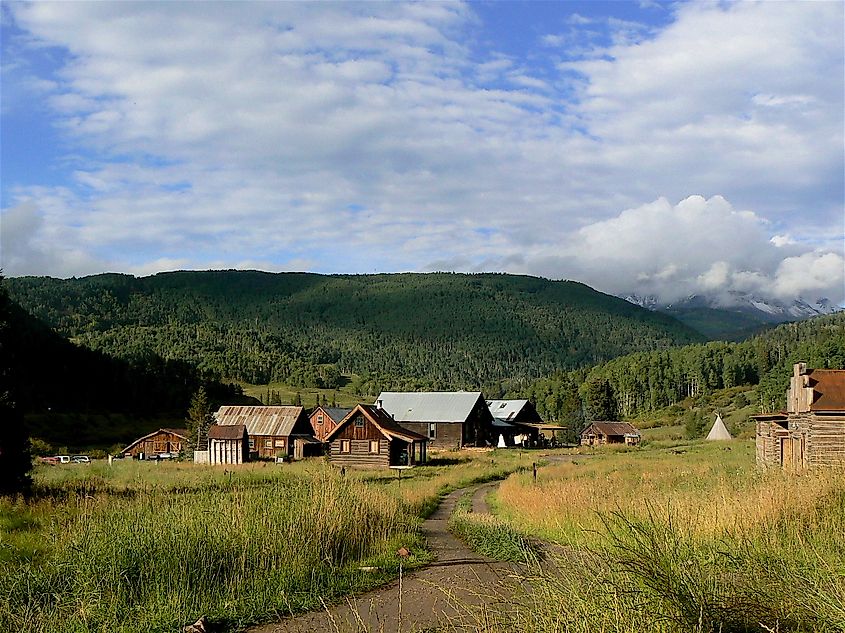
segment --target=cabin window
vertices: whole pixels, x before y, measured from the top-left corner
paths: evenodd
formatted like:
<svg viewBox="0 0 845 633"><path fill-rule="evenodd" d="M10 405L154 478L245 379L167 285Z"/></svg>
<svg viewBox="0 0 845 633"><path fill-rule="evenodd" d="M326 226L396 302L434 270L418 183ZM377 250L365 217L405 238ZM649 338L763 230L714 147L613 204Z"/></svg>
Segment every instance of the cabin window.
<svg viewBox="0 0 845 633"><path fill-rule="evenodd" d="M341 440L340 443L340 452L343 453L351 453L351 441L349 440Z"/></svg>
<svg viewBox="0 0 845 633"><path fill-rule="evenodd" d="M284 448L285 444L285 440L283 439L276 439L275 442L275 447L280 448Z"/></svg>
<svg viewBox="0 0 845 633"><path fill-rule="evenodd" d="M363 428L364 426L364 421L363 417L360 417L360 416L356 418L355 423L355 427L358 428Z"/></svg>
<svg viewBox="0 0 845 633"><path fill-rule="evenodd" d="M249 448L251 449L255 449L255 440L253 439L249 439Z"/></svg>
<svg viewBox="0 0 845 633"><path fill-rule="evenodd" d="M323 424L324 420L324 418L323 414L318 414L316 420L317 420L317 424Z"/></svg>
<svg viewBox="0 0 845 633"><path fill-rule="evenodd" d="M273 439L266 439L264 442L264 447L267 448L272 448L273 443L272 440Z"/></svg>
<svg viewBox="0 0 845 633"><path fill-rule="evenodd" d="M380 444L379 440L371 440L369 443L369 452L372 454L378 454L380 449Z"/></svg>
<svg viewBox="0 0 845 633"><path fill-rule="evenodd" d="M432 439L436 438L436 423L429 423L428 436L431 440Z"/></svg>

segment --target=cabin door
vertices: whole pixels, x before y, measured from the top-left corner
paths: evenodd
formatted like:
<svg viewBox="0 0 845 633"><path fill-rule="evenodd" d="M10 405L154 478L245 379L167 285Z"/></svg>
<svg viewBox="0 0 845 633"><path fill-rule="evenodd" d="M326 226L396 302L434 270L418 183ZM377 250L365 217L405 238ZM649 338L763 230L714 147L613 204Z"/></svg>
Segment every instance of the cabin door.
<svg viewBox="0 0 845 633"><path fill-rule="evenodd" d="M781 438L781 464L784 469L794 469L796 465L795 462L795 450L793 445L796 443L792 438L786 437Z"/></svg>

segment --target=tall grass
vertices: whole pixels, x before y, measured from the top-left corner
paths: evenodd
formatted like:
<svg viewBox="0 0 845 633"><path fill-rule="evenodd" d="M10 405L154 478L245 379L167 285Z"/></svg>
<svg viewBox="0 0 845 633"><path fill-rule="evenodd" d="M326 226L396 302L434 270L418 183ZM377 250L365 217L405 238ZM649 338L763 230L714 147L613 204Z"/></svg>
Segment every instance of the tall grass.
<svg viewBox="0 0 845 633"><path fill-rule="evenodd" d="M557 563L530 581L534 589L530 605L522 604L492 624L477 627L485 631L603 631L619 633L636 631L687 632L845 631L845 474L833 470L801 474L759 473L753 466L748 443L734 442L727 445L692 443L682 453L656 450L598 456L575 463L544 468L537 484L522 475L514 475L501 486L497 508L514 526L558 541Z"/></svg>

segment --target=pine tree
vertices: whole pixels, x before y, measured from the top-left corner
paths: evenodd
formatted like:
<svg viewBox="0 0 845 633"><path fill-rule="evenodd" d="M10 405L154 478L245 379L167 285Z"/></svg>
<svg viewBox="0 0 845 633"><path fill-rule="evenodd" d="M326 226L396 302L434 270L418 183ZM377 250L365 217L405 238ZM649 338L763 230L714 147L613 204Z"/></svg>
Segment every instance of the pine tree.
<svg viewBox="0 0 845 633"><path fill-rule="evenodd" d="M207 396L205 388L201 386L195 393L192 398L188 411L186 422L188 433L188 443L191 450L204 450L204 445L207 445L207 440L208 430L213 422L213 418L210 405Z"/></svg>
<svg viewBox="0 0 845 633"><path fill-rule="evenodd" d="M302 402L301 393L297 391L294 398L293 403L294 406L302 406Z"/></svg>

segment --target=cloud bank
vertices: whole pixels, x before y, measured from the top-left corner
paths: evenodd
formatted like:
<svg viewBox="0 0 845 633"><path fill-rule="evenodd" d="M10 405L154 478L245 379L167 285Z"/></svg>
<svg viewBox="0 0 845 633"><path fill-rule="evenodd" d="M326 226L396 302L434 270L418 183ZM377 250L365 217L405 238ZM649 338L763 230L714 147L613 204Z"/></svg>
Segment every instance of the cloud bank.
<svg viewBox="0 0 845 633"><path fill-rule="evenodd" d="M45 108L65 150L60 159L67 183L5 184L12 201L3 212L0 263L8 274L78 275L107 269L146 273L168 268L248 267L344 272L492 269L582 280L605 291L671 295L744 289L781 296L820 293L842 302L843 194L843 6L839 3L680 4L665 28L592 18L560 20L561 30L537 34L535 56L522 58L482 43L486 31L470 4L237 3L35 3L8 5L16 33L5 46L18 63L5 76ZM609 44L568 46L572 29L604 29ZM54 68L46 71L26 62L43 50L56 51Z"/></svg>

